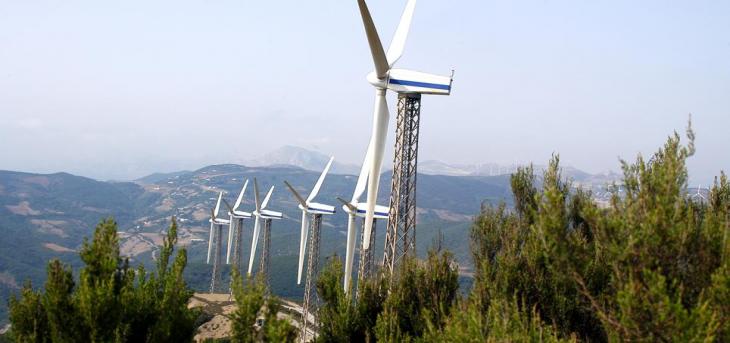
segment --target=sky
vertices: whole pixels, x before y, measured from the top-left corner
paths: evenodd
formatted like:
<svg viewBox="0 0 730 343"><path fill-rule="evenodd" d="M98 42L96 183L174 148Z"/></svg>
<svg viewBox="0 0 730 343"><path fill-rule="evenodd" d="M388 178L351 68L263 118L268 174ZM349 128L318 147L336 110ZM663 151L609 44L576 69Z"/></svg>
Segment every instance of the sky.
<svg viewBox="0 0 730 343"><path fill-rule="evenodd" d="M40 1L0 0L0 169L47 173L64 171L100 179L133 179L150 173L194 169L216 163L241 163L284 145L294 145L334 155L339 162L360 164L370 136L374 90L364 79L373 67L355 0L269 1ZM675 130L683 136L691 112L698 153L689 160L691 182L706 183L721 170L730 171L730 1L562 1L420 0L404 55L396 67L447 75L455 69L452 96L423 96L419 159L458 163L546 163L553 153L559 153L564 164L595 173L619 169L619 159L634 160L638 153L649 157ZM405 0L369 0L370 9L386 48L396 28ZM396 95L390 94L391 121L388 147L393 144Z"/></svg>

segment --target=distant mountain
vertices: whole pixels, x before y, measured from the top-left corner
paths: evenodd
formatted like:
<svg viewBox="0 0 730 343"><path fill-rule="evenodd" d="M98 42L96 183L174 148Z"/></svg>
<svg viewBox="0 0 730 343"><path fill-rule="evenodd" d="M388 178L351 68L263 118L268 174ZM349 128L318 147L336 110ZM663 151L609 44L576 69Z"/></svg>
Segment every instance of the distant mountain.
<svg viewBox="0 0 730 343"><path fill-rule="evenodd" d="M299 167L306 170L317 171L321 171L324 166L328 161L330 157L324 154L303 148L287 145L275 150L255 159L243 161L244 165L256 167L267 166L282 166L286 165ZM357 175L360 171L360 166L340 163L335 158L331 171L332 173L337 174Z"/></svg>
<svg viewBox="0 0 730 343"><path fill-rule="evenodd" d="M523 165L514 164L508 165L500 165L495 163L475 164L449 164L444 162L432 160L419 162L417 171L421 174L437 175L460 176L487 176L510 175ZM570 166L562 166L562 174L573 181L575 186L582 186L589 189L600 189L604 186L620 179L621 175L617 173L611 172L596 174L592 174ZM548 167L543 165L534 165L535 172L539 175Z"/></svg>
<svg viewBox="0 0 730 343"><path fill-rule="evenodd" d="M191 171L184 170L186 171L179 171L167 173L154 173L138 179L133 181L142 184L152 184L160 181L189 173L191 173Z"/></svg>

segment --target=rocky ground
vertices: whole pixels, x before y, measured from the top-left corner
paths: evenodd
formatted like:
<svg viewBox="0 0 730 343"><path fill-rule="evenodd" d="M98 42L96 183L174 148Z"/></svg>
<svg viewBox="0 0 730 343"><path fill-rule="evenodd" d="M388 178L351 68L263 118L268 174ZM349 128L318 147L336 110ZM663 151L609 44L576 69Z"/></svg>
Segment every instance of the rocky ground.
<svg viewBox="0 0 730 343"><path fill-rule="evenodd" d="M203 342L209 339L220 339L230 337L232 329L232 325L230 316L236 309L235 301L230 294L221 294L195 293L188 304L190 308L197 307L201 308L203 312L198 329L194 338L194 342ZM288 301L282 301L282 309L278 314L279 319L288 319L296 328L300 326L299 322L301 317L301 306L295 303ZM308 330L306 341L311 341L313 332Z"/></svg>

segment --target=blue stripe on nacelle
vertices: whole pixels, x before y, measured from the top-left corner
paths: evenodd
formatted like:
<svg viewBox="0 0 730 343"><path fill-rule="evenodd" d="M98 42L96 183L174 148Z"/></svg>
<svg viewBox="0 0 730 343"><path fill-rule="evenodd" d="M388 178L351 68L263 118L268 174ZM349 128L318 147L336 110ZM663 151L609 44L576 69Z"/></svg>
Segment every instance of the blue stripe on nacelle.
<svg viewBox="0 0 730 343"><path fill-rule="evenodd" d="M417 87L437 89L444 90L450 90L450 85L447 85L431 83L413 81L393 79L391 79L388 81L392 84L407 86L412 86Z"/></svg>
<svg viewBox="0 0 730 343"><path fill-rule="evenodd" d="M388 216L388 213L384 213L375 211L374 214L382 216ZM357 212L360 213L365 214L366 212L366 210L361 210L359 208Z"/></svg>
<svg viewBox="0 0 730 343"><path fill-rule="evenodd" d="M335 210L321 209L320 208L308 207L308 210L315 211L323 212L325 213L329 213L333 214L336 213Z"/></svg>

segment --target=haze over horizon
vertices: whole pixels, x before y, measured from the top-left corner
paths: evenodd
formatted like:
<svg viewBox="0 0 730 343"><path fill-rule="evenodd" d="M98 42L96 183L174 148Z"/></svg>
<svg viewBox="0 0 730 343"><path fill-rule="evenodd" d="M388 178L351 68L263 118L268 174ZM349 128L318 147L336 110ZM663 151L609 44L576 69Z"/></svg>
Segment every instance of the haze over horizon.
<svg viewBox="0 0 730 343"><path fill-rule="evenodd" d="M64 171L93 178L131 180L151 173L193 169L216 163L237 163L258 157L285 144L335 155L338 162L360 164L370 135L372 115L372 88L364 79L373 66L355 1L328 1L288 2L183 1L103 3L92 1L0 2L0 143L0 169L39 172ZM722 170L730 171L730 134L730 27L728 2L611 2L530 1L522 3L468 0L455 2L420 0L407 46L399 67L444 74L456 69L453 94L448 97L424 96L419 159L454 163L545 164L553 152L560 154L563 163L593 173L619 169L618 157L632 161L638 153L649 157L675 129L682 137L691 112L698 153L688 161L692 183L707 183ZM405 1L368 1L385 45L389 42ZM395 98L391 93L390 149L394 134Z"/></svg>

